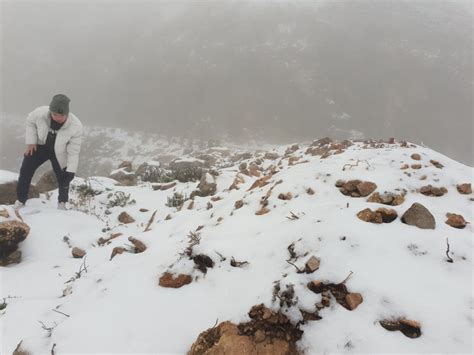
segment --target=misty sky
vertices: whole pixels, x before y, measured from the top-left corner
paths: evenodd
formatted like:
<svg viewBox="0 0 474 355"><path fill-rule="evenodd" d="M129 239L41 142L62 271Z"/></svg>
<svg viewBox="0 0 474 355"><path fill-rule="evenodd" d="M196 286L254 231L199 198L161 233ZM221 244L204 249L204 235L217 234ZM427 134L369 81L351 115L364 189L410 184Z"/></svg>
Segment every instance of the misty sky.
<svg viewBox="0 0 474 355"><path fill-rule="evenodd" d="M1 0L1 112L24 116L37 106L48 105L53 94L64 93L71 97L71 110L87 125L98 125L155 131L159 133L207 138L229 133L238 140L258 135L271 142L284 142L328 136L339 138L383 138L394 137L424 144L466 164L474 165L473 140L472 3L468 0L387 1L383 0L295 1L281 2L259 1L9 1Z"/></svg>

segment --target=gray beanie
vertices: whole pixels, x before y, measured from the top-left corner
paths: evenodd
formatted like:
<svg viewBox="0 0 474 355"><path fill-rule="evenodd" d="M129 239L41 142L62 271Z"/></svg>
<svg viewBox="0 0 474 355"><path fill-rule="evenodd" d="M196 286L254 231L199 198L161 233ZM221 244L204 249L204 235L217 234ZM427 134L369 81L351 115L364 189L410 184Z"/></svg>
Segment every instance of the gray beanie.
<svg viewBox="0 0 474 355"><path fill-rule="evenodd" d="M69 113L69 104L70 100L66 95L60 94L56 94L58 95L53 96L52 100L50 104L49 108L51 112L66 115Z"/></svg>

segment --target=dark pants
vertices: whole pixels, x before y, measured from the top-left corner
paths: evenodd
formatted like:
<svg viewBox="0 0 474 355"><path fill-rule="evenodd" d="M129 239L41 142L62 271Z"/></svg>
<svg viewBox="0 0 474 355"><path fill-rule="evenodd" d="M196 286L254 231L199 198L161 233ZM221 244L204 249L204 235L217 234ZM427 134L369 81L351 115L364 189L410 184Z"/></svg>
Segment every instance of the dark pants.
<svg viewBox="0 0 474 355"><path fill-rule="evenodd" d="M58 202L68 202L69 185L74 177L74 174L63 171L60 166L54 153L50 151L43 145L38 145L36 150L31 156L24 156L20 172L17 188L17 198L20 202L25 203L28 197L28 193L32 178L38 167L48 160L50 160L57 179L59 192Z"/></svg>

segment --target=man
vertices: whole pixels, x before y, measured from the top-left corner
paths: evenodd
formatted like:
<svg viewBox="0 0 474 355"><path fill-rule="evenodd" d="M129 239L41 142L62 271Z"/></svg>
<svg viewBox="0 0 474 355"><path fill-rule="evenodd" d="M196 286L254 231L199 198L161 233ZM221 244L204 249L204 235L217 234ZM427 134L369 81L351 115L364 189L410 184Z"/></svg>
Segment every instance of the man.
<svg viewBox="0 0 474 355"><path fill-rule="evenodd" d="M83 127L79 119L69 111L70 100L66 95L58 94L53 97L49 106L40 106L28 115L26 122L26 142L27 146L21 168L17 188L17 200L14 206L16 210L23 207L26 202L31 181L36 169L48 160L50 160L57 179L59 192L58 201L58 209L65 210L68 199L69 185L73 179L78 166Z"/></svg>

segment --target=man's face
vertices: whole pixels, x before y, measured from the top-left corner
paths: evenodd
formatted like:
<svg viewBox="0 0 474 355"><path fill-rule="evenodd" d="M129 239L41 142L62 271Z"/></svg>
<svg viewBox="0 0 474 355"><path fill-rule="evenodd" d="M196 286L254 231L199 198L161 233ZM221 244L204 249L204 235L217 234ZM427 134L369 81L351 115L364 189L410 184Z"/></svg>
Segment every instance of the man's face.
<svg viewBox="0 0 474 355"><path fill-rule="evenodd" d="M56 122L61 124L62 123L66 120L67 116L68 115L62 114L51 112L51 118Z"/></svg>

